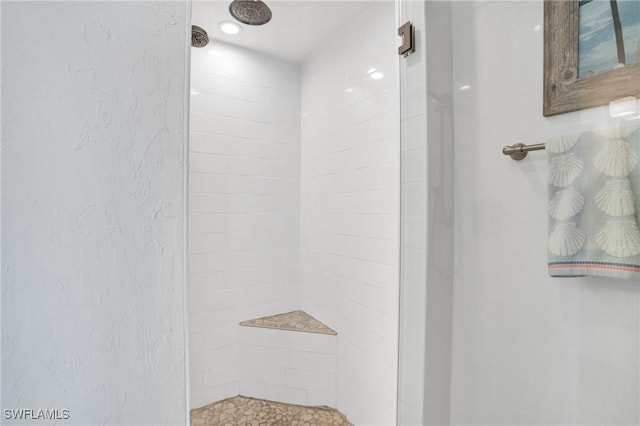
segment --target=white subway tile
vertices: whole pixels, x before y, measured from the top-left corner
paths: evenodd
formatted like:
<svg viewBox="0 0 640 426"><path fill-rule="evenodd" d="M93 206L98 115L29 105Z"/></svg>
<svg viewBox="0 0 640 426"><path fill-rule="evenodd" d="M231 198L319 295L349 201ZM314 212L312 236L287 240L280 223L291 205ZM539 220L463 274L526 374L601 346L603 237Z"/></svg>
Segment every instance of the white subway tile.
<svg viewBox="0 0 640 426"><path fill-rule="evenodd" d="M204 382L203 377L202 370L197 370L191 367L189 372L190 378L189 377L190 384L190 390L191 394L204 390Z"/></svg>
<svg viewBox="0 0 640 426"><path fill-rule="evenodd" d="M203 371L204 388L208 388L213 387L228 383L232 383L237 380L238 372L238 363L236 362L228 364L217 363L216 365L211 368Z"/></svg>
<svg viewBox="0 0 640 426"><path fill-rule="evenodd" d="M336 350L336 337L333 335L327 335L311 333L296 333L291 338L294 349L300 351L314 352L318 353L333 354Z"/></svg>
<svg viewBox="0 0 640 426"><path fill-rule="evenodd" d="M238 359L238 351L236 346L232 345L202 352L192 354L191 367L194 371L204 371L213 369L221 365L227 365L237 369ZM207 387L206 382L204 387Z"/></svg>
<svg viewBox="0 0 640 426"><path fill-rule="evenodd" d="M250 379L241 378L239 381L240 394L251 397L263 399L267 399L268 396L267 391L267 383Z"/></svg>
<svg viewBox="0 0 640 426"><path fill-rule="evenodd" d="M306 360L306 369L310 371L320 372L325 373L331 374L335 374L336 370L336 363L337 361L335 352L329 353L303 352L296 351L294 355L294 364L296 356L304 355L304 357Z"/></svg>
<svg viewBox="0 0 640 426"><path fill-rule="evenodd" d="M239 384L236 380L235 382L228 383L218 386L208 388L198 391L191 392L190 396L192 408L198 408L212 403L213 402L218 401L238 395L240 393Z"/></svg>
<svg viewBox="0 0 640 426"><path fill-rule="evenodd" d="M210 331L206 331L199 333L191 333L189 341L190 345L190 353L194 354L202 352L225 348L229 347L234 348L238 341L238 331L236 326L220 329Z"/></svg>
<svg viewBox="0 0 640 426"><path fill-rule="evenodd" d="M321 406L323 405L331 407L336 407L335 384L330 391L326 392L310 390L307 390L307 405L314 406Z"/></svg>
<svg viewBox="0 0 640 426"><path fill-rule="evenodd" d="M217 311L231 309L241 305L242 303L241 297L242 293L242 289L235 289L231 290L213 291L203 293L193 294L189 295L189 313L197 313L211 311Z"/></svg>
<svg viewBox="0 0 640 426"><path fill-rule="evenodd" d="M274 401L282 402L291 404L293 401L297 401L295 403L303 405L308 405L307 396L307 391L295 388L284 386L272 384L265 384L266 392L266 399Z"/></svg>
<svg viewBox="0 0 640 426"><path fill-rule="evenodd" d="M286 386L301 389L322 392L328 392L330 389L330 383L331 375L326 373L317 372L302 370L294 370L290 369L286 371Z"/></svg>
<svg viewBox="0 0 640 426"><path fill-rule="evenodd" d="M240 377L244 380L261 382L266 384L279 385L286 385L287 371L285 368L257 363L243 363L240 373Z"/></svg>
<svg viewBox="0 0 640 426"><path fill-rule="evenodd" d="M233 79L220 77L206 72L192 70L191 77L191 90L200 93L220 96L255 103L264 103L266 99L266 94L265 89L261 86ZM198 98L197 94L191 101L193 105L194 98Z"/></svg>
<svg viewBox="0 0 640 426"><path fill-rule="evenodd" d="M240 345L240 360L242 364L247 363L259 363L271 366L285 368L290 367L293 361L293 351L287 348L257 345L250 342L246 342Z"/></svg>

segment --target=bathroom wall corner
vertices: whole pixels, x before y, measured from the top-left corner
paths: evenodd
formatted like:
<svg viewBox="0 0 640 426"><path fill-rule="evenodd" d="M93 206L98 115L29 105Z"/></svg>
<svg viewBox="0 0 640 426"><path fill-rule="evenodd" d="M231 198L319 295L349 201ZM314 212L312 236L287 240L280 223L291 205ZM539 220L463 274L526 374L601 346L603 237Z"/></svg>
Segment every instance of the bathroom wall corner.
<svg viewBox="0 0 640 426"><path fill-rule="evenodd" d="M453 131L451 27L451 3L447 1L400 1L401 22L410 21L415 25L416 52L401 60L402 137L401 252L401 279L399 424L446 425L450 423L450 405L453 275Z"/></svg>

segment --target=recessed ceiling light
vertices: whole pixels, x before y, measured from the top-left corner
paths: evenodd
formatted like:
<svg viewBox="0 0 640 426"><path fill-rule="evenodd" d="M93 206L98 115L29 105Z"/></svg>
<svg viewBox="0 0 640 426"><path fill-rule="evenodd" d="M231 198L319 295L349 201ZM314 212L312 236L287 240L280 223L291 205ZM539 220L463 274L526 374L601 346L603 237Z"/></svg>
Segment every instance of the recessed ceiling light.
<svg viewBox="0 0 640 426"><path fill-rule="evenodd" d="M472 87L469 85L461 85L459 88L459 90L465 91L463 90L468 90Z"/></svg>
<svg viewBox="0 0 640 426"><path fill-rule="evenodd" d="M227 21L223 21L218 24L218 25L221 31L227 34L232 35L238 34L241 30L241 27L237 24L233 22Z"/></svg>

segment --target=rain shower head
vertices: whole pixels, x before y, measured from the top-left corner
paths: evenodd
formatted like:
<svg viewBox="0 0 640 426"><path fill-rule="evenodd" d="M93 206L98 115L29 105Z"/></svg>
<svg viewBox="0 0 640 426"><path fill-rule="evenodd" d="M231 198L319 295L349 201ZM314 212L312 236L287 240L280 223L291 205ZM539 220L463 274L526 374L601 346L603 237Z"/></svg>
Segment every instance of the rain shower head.
<svg viewBox="0 0 640 426"><path fill-rule="evenodd" d="M268 23L272 17L272 13L269 7L265 3L260 0L233 0L229 7L230 14L237 20L244 24L257 26L258 25L262 25Z"/></svg>
<svg viewBox="0 0 640 426"><path fill-rule="evenodd" d="M207 32L202 28L196 25L192 25L191 46L200 48L204 47L208 44L209 40Z"/></svg>

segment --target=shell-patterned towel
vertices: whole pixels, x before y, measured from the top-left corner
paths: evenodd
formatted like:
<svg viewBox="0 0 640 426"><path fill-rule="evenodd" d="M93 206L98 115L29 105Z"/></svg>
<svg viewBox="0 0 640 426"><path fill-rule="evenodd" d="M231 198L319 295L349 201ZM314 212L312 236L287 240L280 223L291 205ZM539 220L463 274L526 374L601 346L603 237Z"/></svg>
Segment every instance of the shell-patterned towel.
<svg viewBox="0 0 640 426"><path fill-rule="evenodd" d="M591 275L636 280L640 281L640 142L640 125L619 125L613 128L554 138L546 142L548 162L549 203L548 269L550 275L556 277L581 276Z"/></svg>

